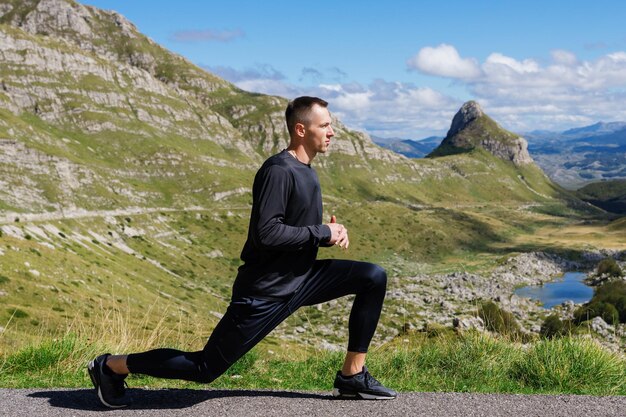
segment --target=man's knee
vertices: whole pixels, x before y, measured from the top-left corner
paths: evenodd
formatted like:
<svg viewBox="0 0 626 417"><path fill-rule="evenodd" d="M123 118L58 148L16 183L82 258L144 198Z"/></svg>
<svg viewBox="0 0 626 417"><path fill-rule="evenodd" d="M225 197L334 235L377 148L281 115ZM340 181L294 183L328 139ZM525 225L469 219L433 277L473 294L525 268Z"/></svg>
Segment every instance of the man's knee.
<svg viewBox="0 0 626 417"><path fill-rule="evenodd" d="M387 279L387 275L385 269L378 265L374 264L370 264L365 277L369 282L368 288L369 287L372 289L386 289Z"/></svg>

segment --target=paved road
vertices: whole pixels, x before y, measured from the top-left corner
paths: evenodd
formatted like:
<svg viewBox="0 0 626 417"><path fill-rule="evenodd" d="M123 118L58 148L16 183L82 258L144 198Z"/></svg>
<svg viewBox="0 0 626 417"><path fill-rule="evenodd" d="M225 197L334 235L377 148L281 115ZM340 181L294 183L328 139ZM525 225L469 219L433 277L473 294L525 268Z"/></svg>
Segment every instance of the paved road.
<svg viewBox="0 0 626 417"><path fill-rule="evenodd" d="M271 391L240 391L175 389L169 390L130 389L135 402L131 409L110 410L100 407L93 390L84 389L30 389L16 390L0 389L0 415L8 417L19 416L37 417L74 416L156 416L160 417L177 416L243 416L247 417L276 416L443 416L448 417L499 416L540 417L563 416L569 417L610 416L626 417L626 397L561 396L441 393L403 393L394 401L351 401L334 399L327 393Z"/></svg>

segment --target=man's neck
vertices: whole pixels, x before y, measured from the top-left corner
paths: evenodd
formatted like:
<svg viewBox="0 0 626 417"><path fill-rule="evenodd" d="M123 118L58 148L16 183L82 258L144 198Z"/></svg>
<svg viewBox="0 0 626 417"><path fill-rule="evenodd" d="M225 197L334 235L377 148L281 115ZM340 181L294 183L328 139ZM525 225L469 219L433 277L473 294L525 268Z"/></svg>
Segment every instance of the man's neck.
<svg viewBox="0 0 626 417"><path fill-rule="evenodd" d="M300 146L290 146L286 149L295 159L302 163L309 165L315 157L316 154L310 155L304 147Z"/></svg>

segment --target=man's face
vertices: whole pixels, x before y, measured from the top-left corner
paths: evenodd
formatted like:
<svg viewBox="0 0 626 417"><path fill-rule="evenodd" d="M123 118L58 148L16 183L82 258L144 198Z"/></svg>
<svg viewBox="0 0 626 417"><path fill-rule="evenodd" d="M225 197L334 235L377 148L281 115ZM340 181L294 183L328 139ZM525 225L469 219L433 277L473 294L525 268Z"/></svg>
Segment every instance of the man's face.
<svg viewBox="0 0 626 417"><path fill-rule="evenodd" d="M325 153L330 143L330 139L335 135L331 125L331 117L328 109L315 104L311 109L310 118L310 122L305 127L304 146L308 149L313 151L316 153Z"/></svg>

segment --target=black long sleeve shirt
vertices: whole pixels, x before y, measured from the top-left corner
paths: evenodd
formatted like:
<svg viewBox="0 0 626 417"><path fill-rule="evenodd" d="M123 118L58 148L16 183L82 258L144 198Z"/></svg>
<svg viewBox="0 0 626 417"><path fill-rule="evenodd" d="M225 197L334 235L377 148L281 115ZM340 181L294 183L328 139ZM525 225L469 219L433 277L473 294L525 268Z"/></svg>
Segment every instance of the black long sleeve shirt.
<svg viewBox="0 0 626 417"><path fill-rule="evenodd" d="M233 298L248 296L266 299L284 299L297 290L309 273L316 258L319 246L328 242L331 237L330 227L322 224L322 204L320 184L316 172L310 165L299 162L285 150L267 159L257 173L253 185L253 202L247 240L240 255L243 262L233 286Z"/></svg>

